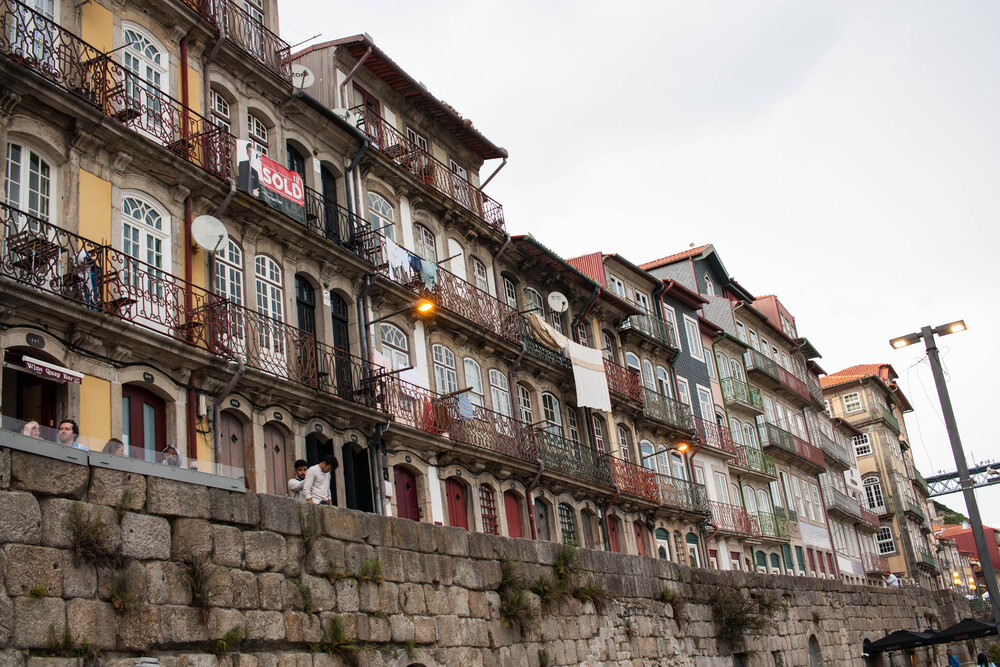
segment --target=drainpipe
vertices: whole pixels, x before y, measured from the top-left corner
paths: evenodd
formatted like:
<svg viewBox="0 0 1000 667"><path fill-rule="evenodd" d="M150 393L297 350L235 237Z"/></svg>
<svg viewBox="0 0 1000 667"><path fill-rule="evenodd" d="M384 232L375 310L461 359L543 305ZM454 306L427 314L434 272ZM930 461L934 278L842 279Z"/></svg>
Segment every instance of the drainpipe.
<svg viewBox="0 0 1000 667"><path fill-rule="evenodd" d="M194 388L189 386L187 389L187 400L186 413L188 448L187 454L189 461L197 461L197 437L196 420L197 420L195 403L196 397Z"/></svg>
<svg viewBox="0 0 1000 667"><path fill-rule="evenodd" d="M383 489L382 460L384 453L384 444L383 435L390 427L392 421L387 421L384 427L382 423L376 424L376 433L375 437L368 447L372 487L372 491L374 502L374 512L377 514L383 514Z"/></svg>
<svg viewBox="0 0 1000 667"><path fill-rule="evenodd" d="M373 47L369 46L367 50L348 74L340 86L339 99L345 110L349 108L346 97L346 86L352 79L356 73L372 53Z"/></svg>
<svg viewBox="0 0 1000 667"><path fill-rule="evenodd" d="M601 291L600 286L595 286L594 291L584 308L572 322L571 327L571 336L575 342L579 343L579 338L577 332L578 326L582 319L588 315Z"/></svg>
<svg viewBox="0 0 1000 667"><path fill-rule="evenodd" d="M184 309L185 317L191 317L193 296L192 291L193 256L191 227L192 223L192 212L191 197L187 196L184 202L184 232L183 236L184 252L184 276L185 280L184 293ZM194 387L188 387L187 392L186 422L188 443L187 454L189 460L197 460L197 442L195 392ZM185 337L188 343L193 341L194 330L189 327Z"/></svg>
<svg viewBox="0 0 1000 667"><path fill-rule="evenodd" d="M219 440L220 436L219 429L219 410L222 403L232 392L244 373L246 368L243 357L237 357L238 368L218 398L214 403L212 408L213 436L213 449L217 461L221 455L221 446Z"/></svg>
<svg viewBox="0 0 1000 667"><path fill-rule="evenodd" d="M354 176L354 169L362 157L367 151L370 145L370 139L365 135L363 135L362 144L358 152L354 157L345 171L345 187L348 212L357 216L361 210L360 193L360 179L357 188L351 188L351 181ZM351 229L352 235L355 230ZM352 193L352 189L357 191Z"/></svg>
<svg viewBox="0 0 1000 667"><path fill-rule="evenodd" d="M203 71L202 74L203 94L202 98L203 110L203 114L205 118L211 118L210 82L210 68L226 36L225 29L225 22L221 11L217 17L216 25L218 32L215 42L212 46L211 50L205 58L202 64Z"/></svg>
<svg viewBox="0 0 1000 667"><path fill-rule="evenodd" d="M526 500L528 508L529 523L533 540L537 540L537 534L534 513L534 504L531 494L537 485L544 469L544 465L540 457L537 461L539 468L530 484L526 489Z"/></svg>
<svg viewBox="0 0 1000 667"><path fill-rule="evenodd" d="M479 186L478 190L481 192L505 165L507 164L508 159L505 155L502 160L502 162L490 176Z"/></svg>
<svg viewBox="0 0 1000 667"><path fill-rule="evenodd" d="M493 258L492 263L492 267L494 275L495 287L498 296L503 295L502 284L499 266L499 262L502 256L508 249L512 243L512 239L509 234L506 237L505 241Z"/></svg>
<svg viewBox="0 0 1000 667"><path fill-rule="evenodd" d="M365 301L369 290L372 285L372 274L367 274L356 302L358 321L360 332L361 355L370 365L372 362L372 356L369 346L367 309L365 305Z"/></svg>
<svg viewBox="0 0 1000 667"><path fill-rule="evenodd" d="M614 493L607 503L601 507L601 517L603 525L603 535L606 552L611 552L608 525L607 512L616 501L620 493L620 489L617 485L613 485Z"/></svg>

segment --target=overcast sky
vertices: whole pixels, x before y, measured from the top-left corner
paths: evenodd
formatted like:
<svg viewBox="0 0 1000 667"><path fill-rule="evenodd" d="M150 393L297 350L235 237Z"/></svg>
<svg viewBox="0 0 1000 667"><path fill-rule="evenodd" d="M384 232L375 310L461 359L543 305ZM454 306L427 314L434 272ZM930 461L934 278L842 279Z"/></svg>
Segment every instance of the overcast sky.
<svg viewBox="0 0 1000 667"><path fill-rule="evenodd" d="M940 341L957 416L969 460L1000 459L1000 440L988 417L999 407L995 317L988 293L998 279L996 214L1000 177L1000 3L983 1L877 2L552 1L383 1L319 5L307 0L280 0L282 38L294 44L323 31L318 41L368 32L380 48L439 98L451 104L512 157L486 191L503 205L509 234L531 233L566 258L597 250L620 253L638 264L702 243L714 243L731 275L756 295L776 293L821 354L820 364L830 373L856 363L892 362L916 411L905 417L917 465L926 475L955 468L928 365L919 349L891 350L888 338L964 317L970 330ZM1000 485L978 492L983 519L1000 527ZM960 493L940 500L964 512ZM498 162L484 165L484 179Z"/></svg>

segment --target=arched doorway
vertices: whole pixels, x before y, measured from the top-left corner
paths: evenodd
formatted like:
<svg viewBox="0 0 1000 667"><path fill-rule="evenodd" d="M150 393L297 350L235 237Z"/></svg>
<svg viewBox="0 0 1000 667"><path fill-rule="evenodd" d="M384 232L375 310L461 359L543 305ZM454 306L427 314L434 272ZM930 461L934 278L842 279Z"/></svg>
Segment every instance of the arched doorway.
<svg viewBox="0 0 1000 667"><path fill-rule="evenodd" d="M701 567L699 547L699 541L697 536L694 532L690 532L686 535L685 539L688 555L689 565L693 567Z"/></svg>
<svg viewBox="0 0 1000 667"><path fill-rule="evenodd" d="M808 642L809 650L809 667L820 667L822 663L821 649L818 641L814 635L811 635Z"/></svg>
<svg viewBox="0 0 1000 667"><path fill-rule="evenodd" d="M285 495L287 491L287 476L285 446L285 437L281 430L272 424L266 424L263 428L263 444L266 488L266 492L272 494Z"/></svg>
<svg viewBox="0 0 1000 667"><path fill-rule="evenodd" d="M512 538L523 538L521 504L519 496L512 490L504 491L504 503L508 532L508 536Z"/></svg>
<svg viewBox="0 0 1000 667"><path fill-rule="evenodd" d="M372 491L372 484L368 450L357 442L349 441L343 445L342 450L343 471L345 484L345 500L347 508L368 512L374 512L374 503Z"/></svg>
<svg viewBox="0 0 1000 667"><path fill-rule="evenodd" d="M469 525L468 518L466 492L466 487L457 479L453 477L446 480L445 488L447 500L446 504L447 506L449 521L449 525L464 528L468 530Z"/></svg>
<svg viewBox="0 0 1000 667"><path fill-rule="evenodd" d="M420 516L416 477L412 471L397 464L394 468L394 487L396 496L397 514L400 518L404 518L420 522Z"/></svg>
<svg viewBox="0 0 1000 667"><path fill-rule="evenodd" d="M536 529L537 539L547 541L551 541L551 535L548 506L546 502L542 500L536 499L534 503L535 525Z"/></svg>
<svg viewBox="0 0 1000 667"><path fill-rule="evenodd" d="M123 435L122 439L125 444L130 457L151 462L159 462L158 453L166 447L166 408L165 401L141 386L126 383L122 388L122 423Z"/></svg>
<svg viewBox="0 0 1000 667"><path fill-rule="evenodd" d="M219 433L220 457L219 463L223 466L222 474L231 477L239 477L244 475L245 459L245 439L243 423L232 411L223 411L220 416Z"/></svg>
<svg viewBox="0 0 1000 667"><path fill-rule="evenodd" d="M314 432L309 434L305 438L305 445L306 459L310 466L318 464L325 456L334 454L334 452L332 440L321 433Z"/></svg>
<svg viewBox="0 0 1000 667"><path fill-rule="evenodd" d="M338 395L345 398L351 398L353 387L350 357L349 321L349 308L347 302L337 293L331 290L330 295L332 322L332 338L335 358L334 381L336 385Z"/></svg>
<svg viewBox="0 0 1000 667"><path fill-rule="evenodd" d="M295 281L297 314L297 321L299 329L315 337L316 333L315 306L316 304L315 294L315 290L306 278L299 274L295 274Z"/></svg>
<svg viewBox="0 0 1000 667"><path fill-rule="evenodd" d="M643 535L644 531L641 522L637 520L633 522L633 531L638 555L642 556L646 556L646 548Z"/></svg>
<svg viewBox="0 0 1000 667"><path fill-rule="evenodd" d="M606 519L610 552L621 553L619 534L620 526L619 520L613 515L608 515Z"/></svg>
<svg viewBox="0 0 1000 667"><path fill-rule="evenodd" d="M66 414L67 392L65 385L27 370L23 360L25 356L49 363L59 365L58 360L38 350L19 351L15 350L7 350L4 355L2 404L4 416L17 421L3 426L19 432L24 422L37 421L42 428L42 438L53 432L47 429L55 429L60 415Z"/></svg>
<svg viewBox="0 0 1000 667"><path fill-rule="evenodd" d="M585 548L592 549L594 548L594 539L593 534L595 522L594 515L588 510L581 510L581 530L583 537L583 545Z"/></svg>

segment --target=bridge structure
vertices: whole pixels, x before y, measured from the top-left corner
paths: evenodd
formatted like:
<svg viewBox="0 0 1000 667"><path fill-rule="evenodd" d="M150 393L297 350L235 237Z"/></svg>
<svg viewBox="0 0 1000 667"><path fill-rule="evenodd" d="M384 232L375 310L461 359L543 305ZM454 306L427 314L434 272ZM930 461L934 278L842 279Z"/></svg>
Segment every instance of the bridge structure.
<svg viewBox="0 0 1000 667"><path fill-rule="evenodd" d="M947 472L926 477L926 481L930 497L942 496L963 491L958 472ZM1000 484L1000 464L995 462L968 468L972 489Z"/></svg>

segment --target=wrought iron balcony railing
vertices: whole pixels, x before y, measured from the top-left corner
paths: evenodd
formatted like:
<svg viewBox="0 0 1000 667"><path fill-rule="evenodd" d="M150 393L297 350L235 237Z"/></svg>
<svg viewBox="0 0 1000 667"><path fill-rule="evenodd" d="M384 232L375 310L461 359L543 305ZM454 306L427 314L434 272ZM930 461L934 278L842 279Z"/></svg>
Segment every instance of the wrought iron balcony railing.
<svg viewBox="0 0 1000 667"><path fill-rule="evenodd" d="M358 106L349 110L359 118L358 128L367 135L378 150L416 178L452 200L496 230L503 232L505 228L502 206L430 154L370 108L365 106Z"/></svg>
<svg viewBox="0 0 1000 667"><path fill-rule="evenodd" d="M824 406L825 402L820 385L812 376L807 374L807 383L809 394L818 406Z"/></svg>
<svg viewBox="0 0 1000 667"><path fill-rule="evenodd" d="M662 319L650 313L630 316L620 327L620 331L636 331L661 344L677 350L678 346L672 328Z"/></svg>
<svg viewBox="0 0 1000 667"><path fill-rule="evenodd" d="M546 469L558 471L589 482L610 488L613 484L611 469L607 454L600 452L580 443L574 442L564 437L539 428L534 431L539 455Z"/></svg>
<svg viewBox="0 0 1000 667"><path fill-rule="evenodd" d="M767 512L757 512L761 536L778 539L789 539L789 533L787 519L782 516Z"/></svg>
<svg viewBox="0 0 1000 667"><path fill-rule="evenodd" d="M899 423L889 410L879 405L873 405L851 412L845 412L843 417L855 425L859 425L881 420L883 421L899 435L901 431Z"/></svg>
<svg viewBox="0 0 1000 667"><path fill-rule="evenodd" d="M808 390L806 383L796 376L790 371L778 365L779 380L783 386L808 403L812 398Z"/></svg>
<svg viewBox="0 0 1000 667"><path fill-rule="evenodd" d="M685 404L665 396L647 388L642 388L643 416L686 432L694 432L694 427L690 410ZM638 381L638 376L632 373L627 373L635 377Z"/></svg>
<svg viewBox="0 0 1000 667"><path fill-rule="evenodd" d="M661 505L670 508L708 514L710 511L706 488L703 484L699 484L662 474L656 474L659 488L659 500Z"/></svg>
<svg viewBox="0 0 1000 667"><path fill-rule="evenodd" d="M777 363L760 352L754 349L749 349L744 354L744 360L747 372L756 371L763 373L776 382L781 382Z"/></svg>
<svg viewBox="0 0 1000 667"><path fill-rule="evenodd" d="M290 46L277 35L265 27L255 18L249 14L233 0L219 0L225 26L225 37L250 56L258 63L282 80L291 83Z"/></svg>
<svg viewBox="0 0 1000 667"><path fill-rule="evenodd" d="M660 495L655 472L619 458L609 455L608 460L610 464L613 482L621 491L653 501L658 503Z"/></svg>
<svg viewBox="0 0 1000 667"><path fill-rule="evenodd" d="M713 523L722 531L752 536L760 536L759 522L750 520L753 519L742 506L714 501L709 501L709 506Z"/></svg>
<svg viewBox="0 0 1000 667"><path fill-rule="evenodd" d="M217 5L215 0L183 0L184 4L188 5L192 9L200 16L211 23L214 26L218 25L218 12Z"/></svg>
<svg viewBox="0 0 1000 667"><path fill-rule="evenodd" d="M519 322L522 339L526 346L529 353L553 365L569 370L571 367L571 363L567 357L561 353L545 345L538 340L533 333L530 325L525 317L519 315Z"/></svg>
<svg viewBox="0 0 1000 667"><path fill-rule="evenodd" d="M876 573L887 574L890 572L888 559L880 555L870 552L862 552L862 562L866 573Z"/></svg>
<svg viewBox="0 0 1000 667"><path fill-rule="evenodd" d="M638 375L630 371L626 368L605 358L604 364L609 390L614 393L636 402L642 402L644 389Z"/></svg>
<svg viewBox="0 0 1000 667"><path fill-rule="evenodd" d="M737 459L731 463L758 473L776 477L777 473L773 457L765 453L754 447L744 445L737 447Z"/></svg>
<svg viewBox="0 0 1000 667"><path fill-rule="evenodd" d="M721 379L721 387L723 392L724 400L728 403L736 401L757 409L758 411L763 412L763 404L761 394L759 389L733 377Z"/></svg>
<svg viewBox="0 0 1000 667"><path fill-rule="evenodd" d="M860 521L859 525L863 525L872 530L878 530L880 527L879 515L865 507L861 506L859 507L860 513Z"/></svg>
<svg viewBox="0 0 1000 667"><path fill-rule="evenodd" d="M920 504L906 497L904 511L909 513L915 517L920 521L926 521L926 516Z"/></svg>
<svg viewBox="0 0 1000 667"><path fill-rule="evenodd" d="M804 440L773 424L763 421L759 426L760 438L763 447L774 447L788 455L796 457L799 461L810 464L824 471L826 467L822 451Z"/></svg>
<svg viewBox="0 0 1000 667"><path fill-rule="evenodd" d="M101 111L107 117L220 179L235 176L232 161L236 142L230 134L205 118L56 23L17 0L0 0L0 13L5 21L0 35L0 52L11 61L51 82Z"/></svg>
<svg viewBox="0 0 1000 667"><path fill-rule="evenodd" d="M736 448L733 443L730 428L705 419L695 416L693 418L696 435L700 438L705 445L736 455Z"/></svg>
<svg viewBox="0 0 1000 667"><path fill-rule="evenodd" d="M901 433L900 423L892 413L891 410L884 406L878 405L877 407L882 419L887 423L895 430L897 434Z"/></svg>
<svg viewBox="0 0 1000 667"><path fill-rule="evenodd" d="M830 512L838 511L856 521L860 521L862 517L860 505L858 501L836 488L827 484L822 486L827 511Z"/></svg>
<svg viewBox="0 0 1000 667"><path fill-rule="evenodd" d="M849 452L846 447L838 443L821 431L817 429L810 432L812 442L819 446L819 448L833 460L837 461L846 469L852 467L852 461Z"/></svg>
<svg viewBox="0 0 1000 667"><path fill-rule="evenodd" d="M922 547L917 547L917 556L919 564L928 566L936 570L940 567L936 558L930 552L930 551Z"/></svg>

